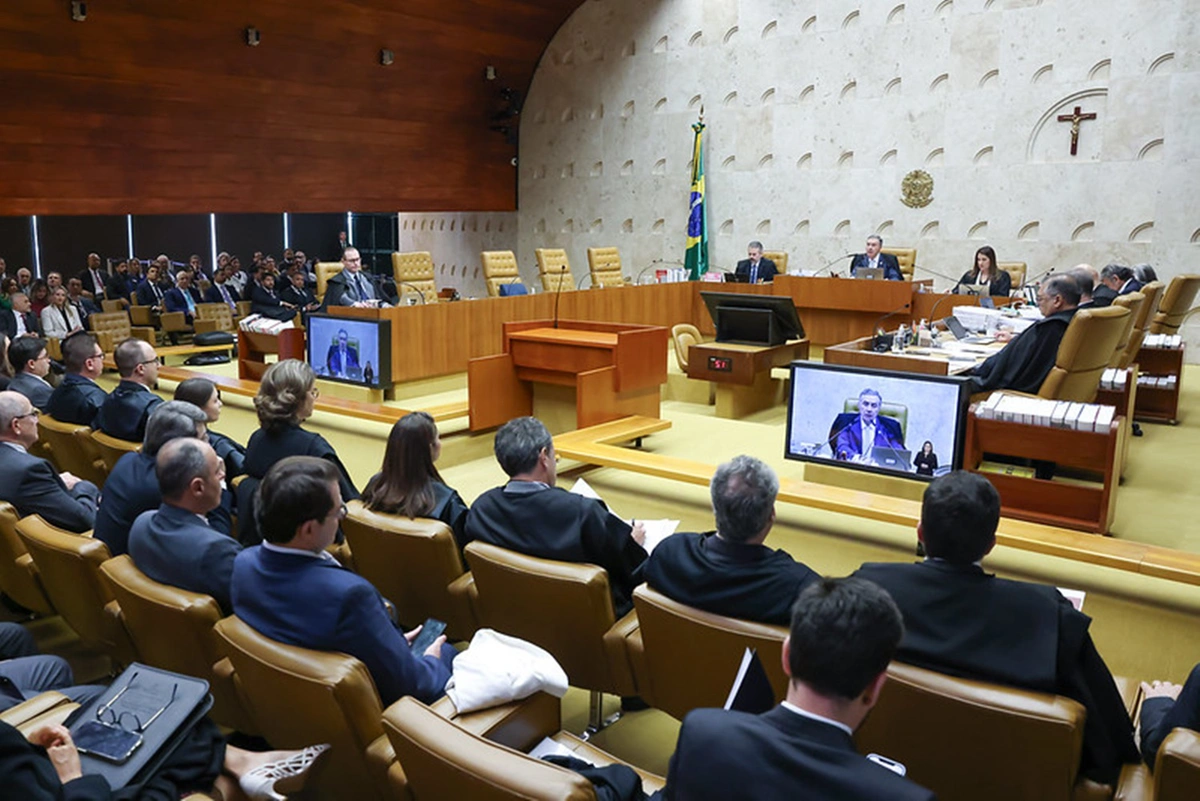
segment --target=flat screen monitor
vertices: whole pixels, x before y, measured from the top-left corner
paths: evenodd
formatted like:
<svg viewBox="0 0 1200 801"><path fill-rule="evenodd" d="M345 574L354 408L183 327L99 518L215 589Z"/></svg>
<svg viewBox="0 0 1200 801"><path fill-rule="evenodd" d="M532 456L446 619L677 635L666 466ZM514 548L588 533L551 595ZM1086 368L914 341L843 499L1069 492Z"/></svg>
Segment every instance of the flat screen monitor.
<svg viewBox="0 0 1200 801"><path fill-rule="evenodd" d="M306 337L307 359L318 378L374 388L391 386L391 340L390 321L359 319L315 313L308 316Z"/></svg>
<svg viewBox="0 0 1200 801"><path fill-rule="evenodd" d="M951 376L934 376L796 361L792 365L785 448L785 458L926 480L961 467L969 389L967 379Z"/></svg>
<svg viewBox="0 0 1200 801"><path fill-rule="evenodd" d="M717 341L765 345L779 345L789 340L804 338L804 330L791 297L787 296L713 292L700 292L715 326Z"/></svg>

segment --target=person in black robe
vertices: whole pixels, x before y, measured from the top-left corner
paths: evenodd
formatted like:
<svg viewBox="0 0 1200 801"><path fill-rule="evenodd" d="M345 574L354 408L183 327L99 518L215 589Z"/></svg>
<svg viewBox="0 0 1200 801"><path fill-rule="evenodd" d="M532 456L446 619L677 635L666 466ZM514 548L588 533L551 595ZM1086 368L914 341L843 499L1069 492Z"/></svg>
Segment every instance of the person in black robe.
<svg viewBox="0 0 1200 801"><path fill-rule="evenodd" d="M498 462L510 479L506 485L487 491L476 500L467 515L465 537L467 542L478 540L540 558L598 565L607 571L616 615L622 616L632 609L631 591L642 581L642 568L647 555L642 545L645 530L639 523L632 526L608 511L603 502L554 487L557 475L552 436L541 422L529 416L508 421L496 434L494 449Z"/></svg>
<svg viewBox="0 0 1200 801"><path fill-rule="evenodd" d="M1054 365L1060 343L1075 313L1080 297L1078 285L1068 275L1053 277L1039 289L1038 302L1043 318L1015 337L1002 350L968 372L972 393L986 392L1005 389L1029 393L1036 393Z"/></svg>
<svg viewBox="0 0 1200 801"><path fill-rule="evenodd" d="M864 564L854 575L874 582L889 592L904 616L905 634L896 658L900 661L948 674L1070 697L1086 707L1080 774L1092 780L1114 786L1123 764L1139 760L1132 723L1112 676L1088 633L1091 619L1077 610L1054 587L997 578L978 564L994 546L1000 511L1000 495L984 476L959 470L934 480L925 491L918 535L929 558L917 564L888 563Z"/></svg>
<svg viewBox="0 0 1200 801"><path fill-rule="evenodd" d="M678 533L661 541L645 563L645 579L652 588L681 603L719 615L777 625L789 625L791 610L801 590L819 578L816 573L781 550L774 550L763 544L775 521L774 504L779 484L773 469L758 460L744 455L718 466L711 483L711 498L718 530L706 533Z"/></svg>

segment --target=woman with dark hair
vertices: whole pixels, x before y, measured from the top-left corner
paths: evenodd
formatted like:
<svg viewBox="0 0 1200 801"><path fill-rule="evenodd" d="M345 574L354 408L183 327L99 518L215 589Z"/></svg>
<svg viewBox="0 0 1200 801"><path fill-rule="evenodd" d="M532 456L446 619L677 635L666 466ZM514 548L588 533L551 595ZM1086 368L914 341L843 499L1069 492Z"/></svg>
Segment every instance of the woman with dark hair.
<svg viewBox="0 0 1200 801"><path fill-rule="evenodd" d="M19 286L16 278L10 276L0 281L0 309L12 310L12 304L11 296L15 293L19 291Z"/></svg>
<svg viewBox="0 0 1200 801"><path fill-rule="evenodd" d="M12 375L12 371L7 358L9 342L8 337L4 334L0 333L0 391L7 390Z"/></svg>
<svg viewBox="0 0 1200 801"><path fill-rule="evenodd" d="M465 544L464 527L468 508L457 492L446 485L434 464L441 454L441 442L437 428L431 415L419 411L407 414L395 423L389 435L381 471L369 481L362 498L365 506L372 511L386 514L437 519L447 524L452 530L461 549Z"/></svg>
<svg viewBox="0 0 1200 801"><path fill-rule="evenodd" d="M916 468L917 475L933 476L938 466L938 460L936 455L933 451L933 446L931 441L925 441L920 452L916 456L913 463Z"/></svg>
<svg viewBox="0 0 1200 801"><path fill-rule="evenodd" d="M48 285L44 279L38 278L31 284L29 292L31 305L31 310L40 317L41 313L51 302L49 289Z"/></svg>
<svg viewBox="0 0 1200 801"><path fill-rule="evenodd" d="M1011 277L1008 272L998 267L994 249L989 246L983 246L976 251L974 266L960 278L959 284L977 292L983 287L987 288L987 295L1008 297L1011 289Z"/></svg>
<svg viewBox="0 0 1200 801"><path fill-rule="evenodd" d="M225 462L227 479L231 479L244 473L245 449L234 440L213 430L211 426L219 420L222 403L220 391L211 380L201 377L187 378L177 386L174 395L174 400L188 402L202 410L208 416L208 433L209 443L217 454Z"/></svg>

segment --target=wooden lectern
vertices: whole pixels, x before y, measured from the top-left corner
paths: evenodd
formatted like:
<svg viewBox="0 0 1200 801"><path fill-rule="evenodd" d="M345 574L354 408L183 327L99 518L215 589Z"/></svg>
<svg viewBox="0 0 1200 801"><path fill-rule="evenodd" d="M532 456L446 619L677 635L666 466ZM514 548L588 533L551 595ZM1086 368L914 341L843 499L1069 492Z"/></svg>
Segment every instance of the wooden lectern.
<svg viewBox="0 0 1200 801"><path fill-rule="evenodd" d="M260 381L269 366L264 358L270 354L277 354L279 360L290 359L305 360L305 330L299 328L281 329L278 334L267 334L242 330L238 334L239 352L238 364L239 372L238 379Z"/></svg>
<svg viewBox="0 0 1200 801"><path fill-rule="evenodd" d="M496 427L515 417L533 414L535 392L547 385L574 391L575 428L584 428L630 415L659 417L660 387L666 380L668 329L657 326L565 320L535 320L503 323L503 353L469 360L468 369L469 428L472 432Z"/></svg>

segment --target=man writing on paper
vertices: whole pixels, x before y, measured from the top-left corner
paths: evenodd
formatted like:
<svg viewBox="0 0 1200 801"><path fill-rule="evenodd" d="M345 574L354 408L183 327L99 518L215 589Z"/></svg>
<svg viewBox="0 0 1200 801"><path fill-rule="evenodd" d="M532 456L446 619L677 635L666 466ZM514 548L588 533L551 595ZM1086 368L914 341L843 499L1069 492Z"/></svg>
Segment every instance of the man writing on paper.
<svg viewBox="0 0 1200 801"><path fill-rule="evenodd" d="M831 429L830 439L833 443L833 455L840 461L852 461L874 464L873 452L876 447L904 449L904 436L898 421L890 417L881 417L879 413L882 406L882 397L878 391L868 388L861 391L858 400L858 412L841 413L836 417Z"/></svg>

